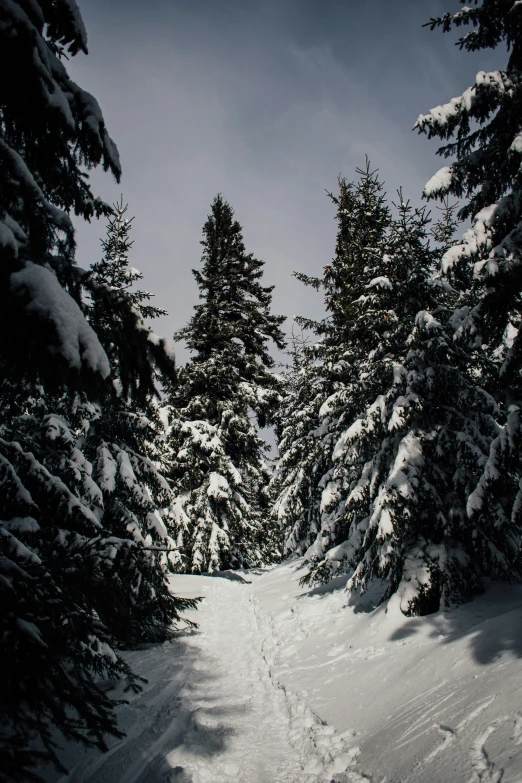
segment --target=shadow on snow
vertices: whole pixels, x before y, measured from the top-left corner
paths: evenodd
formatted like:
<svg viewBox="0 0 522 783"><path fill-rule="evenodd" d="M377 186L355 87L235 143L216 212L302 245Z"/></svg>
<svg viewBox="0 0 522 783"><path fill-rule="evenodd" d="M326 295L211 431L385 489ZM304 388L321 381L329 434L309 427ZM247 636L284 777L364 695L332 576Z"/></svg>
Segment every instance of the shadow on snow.
<svg viewBox="0 0 522 783"><path fill-rule="evenodd" d="M429 636L440 640L440 644L450 644L469 636L469 643L474 660L480 665L487 665L506 652L522 658L522 586L498 584L488 589L486 593L463 605L448 611L442 611L422 617L406 618L404 624L389 637L391 641L403 640L425 631L427 625L430 629Z"/></svg>
<svg viewBox="0 0 522 783"><path fill-rule="evenodd" d="M200 631L181 631L170 641L124 654L135 672L148 680L139 694L123 694L123 684L117 683L112 694L114 699L127 698L129 703L117 707L120 728L127 733L122 740L108 740L109 750L102 754L95 750L85 750L77 744L65 743L62 761L69 770L69 775L59 778L59 783L191 783L192 778L188 770L183 767L183 758L209 759L224 752L233 730L227 723L227 716L246 710L244 705L220 705L219 689L214 687L217 678L209 674L213 666L190 641ZM57 781L56 773L44 770L45 781Z"/></svg>

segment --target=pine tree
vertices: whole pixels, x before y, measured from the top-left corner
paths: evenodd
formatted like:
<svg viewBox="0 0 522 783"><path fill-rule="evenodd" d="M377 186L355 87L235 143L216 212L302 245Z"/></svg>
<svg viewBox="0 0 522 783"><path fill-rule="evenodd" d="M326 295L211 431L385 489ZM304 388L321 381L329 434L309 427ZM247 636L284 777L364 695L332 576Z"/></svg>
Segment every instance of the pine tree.
<svg viewBox="0 0 522 783"><path fill-rule="evenodd" d="M51 761L62 770L51 727L53 723L65 737L105 748L105 734L119 735L113 712L113 702L94 684L94 677L127 678L129 687L140 687L137 680L117 650L145 642L168 638L181 610L194 604L170 595L162 566L172 547L159 507L170 503L171 491L148 452L154 427L135 403L114 393L102 403L89 401L83 392L47 394L41 385L31 394L28 382L14 386L5 379L0 392L4 417L0 435L0 459L2 463L2 534L5 605L10 608L3 628L5 645L0 649L0 657L10 684L1 725L6 736L5 763L8 779L30 779L27 767L41 759ZM110 356L114 337L100 329L100 339ZM31 753L25 745L38 736L43 750ZM50 650L45 657L39 653L39 645ZM71 665L75 676L63 678Z"/></svg>
<svg viewBox="0 0 522 783"><path fill-rule="evenodd" d="M0 71L11 76L1 81L0 160L3 174L0 195L0 250L2 257L0 288L0 358L3 374L13 378L40 376L51 384L58 373L72 384L81 376L81 383L93 385L109 375L109 365L96 337L84 319L76 301L81 272L74 265L74 230L68 214L71 210L86 219L109 213L110 207L93 196L85 171L100 163L118 179L121 172L117 149L108 135L100 109L95 99L70 80L62 61L65 56L87 51L86 33L75 2L4 2L0 4L1 41ZM27 361L19 361L22 353Z"/></svg>
<svg viewBox="0 0 522 783"><path fill-rule="evenodd" d="M277 480L282 488L274 508L286 531L295 531L287 541L294 540L295 551L302 552L309 543L313 545L306 556L320 560L324 552L342 540L334 525L329 532L325 524L321 498L332 464L332 450L338 438L337 428L345 422L351 423L359 411L357 397L360 392L359 364L376 349L382 331L386 329L386 314L379 313L380 327L369 309L360 303L371 302L373 292L387 287L382 271L382 259L385 255L387 232L392 218L381 185L367 158L365 169L356 169L361 178L355 184L339 177L339 196L328 194L337 209L338 228L335 258L324 268L322 279L295 273L296 277L306 284L323 291L327 317L320 323L301 317L296 320L305 328L313 329L319 340L305 352L307 372L300 374L305 387L294 392L297 396L304 395L306 416L302 418L298 403L287 419L287 433L279 445L280 460L276 470ZM306 472L293 471L302 458L306 463ZM286 499L295 497L301 500L289 504ZM298 433L299 440L294 442L291 431ZM301 503L306 515L301 514Z"/></svg>
<svg viewBox="0 0 522 783"><path fill-rule="evenodd" d="M495 366L480 345L471 350L454 340L461 294L436 272L441 257L450 247L455 224L451 207L429 235L430 221L425 209L415 210L400 195L393 220L381 194L383 189L368 164L356 186L340 180L340 196L337 200L339 230L335 263L339 271L337 292L326 289L333 274L326 268L324 284L331 313L339 303L338 332L334 316L319 327L325 336L315 353L330 361L315 364L315 372L327 382L336 379L321 402L315 421L307 422L308 438L322 441L324 473L314 481L321 497L314 524L319 532L304 555L310 566L304 582L322 582L345 572L349 589L364 591L373 579L383 579L383 601L397 593L404 614L423 614L463 600L482 588L484 578L510 576L520 541L520 529L502 513L502 503L485 488L480 499L475 488L488 464L492 445L505 431L505 419L489 389ZM500 505L493 529L472 511L481 503L490 510ZM502 478L507 498L516 488L512 475ZM279 504L299 488L298 479L280 495ZM292 446L282 449L282 471L292 451ZM300 523L298 504L294 522ZM300 538L308 544L306 529ZM376 218L372 232L372 208Z"/></svg>
<svg viewBox="0 0 522 783"><path fill-rule="evenodd" d="M506 0L486 0L430 20L429 26L448 32L457 27L473 25L457 42L461 49L473 52L506 44L509 54L506 68L488 73L480 70L473 84L459 97L419 118L415 126L420 132L449 141L438 150L438 155L453 159L426 184L426 198L440 198L452 193L465 201L459 215L472 218L472 226L442 260L443 269L459 288L461 296L453 318L456 339L471 350L483 345L498 369L488 388L500 408L502 427L494 441L484 470L470 499L469 512L480 526L494 529L498 526L522 525L519 482L522 478L520 412L522 401L521 303L522 285L521 258L522 180L520 157L522 153L522 126L520 120L520 105L522 97L522 13L520 5Z"/></svg>
<svg viewBox="0 0 522 783"><path fill-rule="evenodd" d="M434 281L433 273L441 252L431 248L427 228L430 221L424 210L413 210L399 195L398 216L388 239L387 259L383 265L388 284L372 297L371 308L379 326L379 310L387 315L388 326L380 344L360 366L365 401L351 426L339 428L339 437L333 449L333 468L323 494L324 527L343 532L344 541L331 549L314 566L308 578L324 580L343 570L349 574L348 589L364 591L373 578L385 580L384 601L396 592L404 614L424 614L461 601L482 588L484 578L508 576L517 550L519 530L506 519L490 530L467 513L470 496L488 458L490 445L500 430L498 405L479 384L492 370L485 354L472 357L454 342L451 306L454 296Z"/></svg>
<svg viewBox="0 0 522 783"><path fill-rule="evenodd" d="M153 319L166 314L165 310L149 304L153 294L140 290L132 290L132 286L143 277L140 271L129 265L128 256L133 244L129 237L133 219L126 218L128 205L123 205L123 196L119 203L114 204L107 228L107 238L102 242L103 260L94 264L84 280L84 286L90 294L88 320L95 330L108 357L122 397L132 397L133 401L145 406L149 405L151 398L158 397L157 382L160 377L175 380L173 348L165 338L158 337L145 323L145 319Z"/></svg>
<svg viewBox="0 0 522 783"><path fill-rule="evenodd" d="M140 685L117 650L144 638L163 637L185 603L167 594L157 552L126 535L115 535L103 525L103 490L97 482L94 467L82 450L87 425L99 415L100 406L109 391L110 359L88 318L87 297L94 305L100 298L140 333L114 343L115 355L130 362L124 391L139 400L151 395L157 368L172 378L172 360L163 342L141 327L133 305L74 264L74 234L69 214L72 210L86 219L110 213L111 208L92 195L86 172L100 163L118 179L120 171L117 149L109 137L97 102L69 79L61 58L86 50L86 33L74 0L41 3L0 0L0 62L6 75L0 88L0 316L1 420L0 427L0 657L5 687L0 708L0 778L6 780L38 780L34 765L51 760L63 771L56 753L56 728L65 736L104 749L106 734L119 735L111 698L96 683L97 678L126 678L131 689Z"/></svg>
<svg viewBox="0 0 522 783"><path fill-rule="evenodd" d="M108 135L97 102L69 79L61 60L67 47L70 55L86 50L86 33L74 3L1 3L0 8L0 69L5 76L0 87L0 157L2 173L0 192L0 365L2 373L1 514L1 586L2 626L0 654L7 691L2 702L0 768L5 780L31 779L30 768L40 756L27 750L28 740L39 735L43 743L42 758L55 758L49 723L59 725L67 736L77 736L102 746L104 733L117 732L110 700L92 684L95 673L126 675L127 667L105 645L108 634L76 589L71 589L66 548L83 556L79 539L55 541L57 515L65 528L81 530L84 543L97 538L98 523L45 468L30 449L25 451L10 424L20 412L20 400L39 395L38 378L53 383L57 375L70 382L96 386L109 375L109 364L97 337L86 321L76 300L70 296L78 281L73 265L74 239L68 212L72 209L85 218L106 213L106 205L94 198L80 164L90 168L100 163L119 178L120 169L117 151ZM66 626L74 620L75 633Z"/></svg>
<svg viewBox="0 0 522 783"><path fill-rule="evenodd" d="M180 374L179 387L169 396L173 422L169 433L172 456L171 479L182 490L173 507L173 527L178 544L183 547L189 570L197 571L256 565L265 555L268 500L266 493L269 472L263 457L264 446L253 419L262 427L271 422L279 397L279 380L270 370L275 364L267 349L269 340L281 348L285 343L280 327L284 318L270 314L272 288L261 286L263 263L246 252L240 227L229 204L219 194L212 204L211 213L204 226L202 269L194 271L202 300L189 324L175 336L184 339L194 354Z"/></svg>
<svg viewBox="0 0 522 783"><path fill-rule="evenodd" d="M281 532L283 554L303 554L314 541L319 530L321 491L319 483L327 468L330 449L326 447L317 430L319 410L325 398L322 379L314 363L313 346L309 346L301 328L301 336L291 334L291 355L292 363L283 377L282 404L277 412L275 429L278 447L278 457L270 485L270 494L275 498L272 515Z"/></svg>
<svg viewBox="0 0 522 783"><path fill-rule="evenodd" d="M522 282L519 227L522 215L520 157L522 153L522 127L520 121L520 104L522 93L522 11L519 5L508 0L476 0L473 7L466 7L454 14L447 13L428 22L432 30L440 26L445 33L463 25L473 25L473 29L460 38L457 44L467 51L478 51L505 43L510 53L505 70L478 73L474 84L462 95L418 118L415 128L430 138L455 139L439 148L438 154L446 158L455 158L450 165L443 167L425 186L425 197L434 198L452 194L466 201L460 211L460 218L472 218L473 227L465 233L461 241L449 250L442 261L446 271L459 266L462 270L472 268L481 288L480 301L468 314L462 328L469 336L469 341L488 345L490 354L501 362L502 386L509 397L511 382L518 388L512 392L519 400L518 379L520 373L519 338Z"/></svg>
<svg viewBox="0 0 522 783"><path fill-rule="evenodd" d="M95 292L105 289L111 292L109 303L118 301L121 307L109 309L104 298L92 298L88 310L88 317L110 359L114 376L112 393L88 416L89 405L77 405L74 414L78 433L83 425L82 450L93 466L93 476L103 492L103 523L105 528L122 539L129 539L158 554L151 559L148 577L143 580L142 590L126 617L120 608L111 625L126 623L128 627L127 644L143 641L147 634L152 638L164 636L168 624L169 608L178 617L176 606L183 607L184 602L173 602L159 564L171 567L179 565L179 555L165 525L164 510L172 501L172 492L160 469L162 457L161 447L163 427L158 414L158 382L174 378L173 352L165 340L156 336L142 319L158 317L166 312L148 303L152 297L150 293L133 289L133 284L142 278L141 272L129 265L128 256L133 244L129 237L133 218L126 217L128 207L122 200L113 206L114 211L107 228L107 238L102 243L104 254L102 260L91 267ZM133 377L129 372L125 355L121 354L121 343L132 344L135 333L152 346L161 344L172 357L167 376L158 369L153 352L142 352L143 367Z"/></svg>

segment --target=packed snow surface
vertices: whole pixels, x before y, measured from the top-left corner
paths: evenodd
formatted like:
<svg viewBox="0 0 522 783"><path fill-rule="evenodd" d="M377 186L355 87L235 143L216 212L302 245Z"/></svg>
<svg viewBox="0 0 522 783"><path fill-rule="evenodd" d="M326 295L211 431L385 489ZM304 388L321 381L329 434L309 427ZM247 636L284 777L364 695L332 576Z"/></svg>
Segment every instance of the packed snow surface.
<svg viewBox="0 0 522 783"><path fill-rule="evenodd" d="M148 681L143 691L118 709L127 737L112 743L108 754L68 747L63 758L71 773L59 781L65 783L331 783L522 783L522 587L496 585L467 606L421 618L407 618L400 612L398 598L376 607L382 588L378 583L360 599L344 591L346 576L314 590L299 586L301 561L296 560L265 571L223 572L216 576L172 576L172 588L176 595L205 597L195 616L200 626L197 631L181 632L173 641L128 654L129 661Z"/></svg>

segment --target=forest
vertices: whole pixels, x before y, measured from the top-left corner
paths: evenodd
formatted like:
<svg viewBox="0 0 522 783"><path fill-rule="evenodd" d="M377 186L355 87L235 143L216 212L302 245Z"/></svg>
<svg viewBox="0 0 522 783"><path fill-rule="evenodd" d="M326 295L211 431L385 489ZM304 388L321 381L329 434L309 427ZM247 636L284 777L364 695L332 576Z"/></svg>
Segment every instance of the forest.
<svg viewBox="0 0 522 783"><path fill-rule="evenodd" d="M105 751L124 736L117 708L146 688L147 674L132 666L132 655L214 627L200 588L191 594L183 578L228 574L230 585L298 562L297 584L313 593L334 585L358 601L374 595L375 610L394 600L405 623L477 602L491 586L522 582L522 9L520 0L475 0L426 21L433 34L457 32L457 45L465 52L507 48L504 70L481 72L462 95L419 116L413 131L441 143L421 206L414 205L398 184L381 182L378 160L363 158L357 170L340 175L328 197L335 222L331 258L319 259L315 277L296 269L295 277L324 300L325 318L287 317L273 312L273 286L263 285L264 262L247 250L238 214L222 192L215 196L202 229L200 266L192 271L200 295L189 321L170 338L157 335L151 323L165 312L139 284L144 275L133 266L133 210L124 197L110 205L95 194L89 173L98 168L119 183L123 166L96 99L69 78L68 61L87 50L87 33L75 0L0 0L0 332L0 669L3 683L0 705L0 781L43 781L50 768L68 780L62 744ZM73 217L102 225L100 255L85 269L78 264ZM304 764L302 773L280 773L290 783L369 780L334 763L329 772ZM121 781L229 780L216 770L215 777L122 777ZM191 354L184 365L175 364L175 348L182 340ZM241 783L275 781L275 777L241 777ZM473 781L501 781L489 771Z"/></svg>

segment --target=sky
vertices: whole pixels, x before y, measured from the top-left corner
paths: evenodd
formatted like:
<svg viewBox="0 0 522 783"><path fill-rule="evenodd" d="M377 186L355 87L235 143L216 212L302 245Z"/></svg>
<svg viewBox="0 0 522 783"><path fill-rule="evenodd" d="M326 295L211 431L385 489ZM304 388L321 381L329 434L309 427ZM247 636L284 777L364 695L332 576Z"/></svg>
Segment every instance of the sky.
<svg viewBox="0 0 522 783"><path fill-rule="evenodd" d="M336 230L335 209L325 191L335 192L339 173L351 181L368 154L392 198L400 185L414 204L420 203L423 185L445 163L434 154L439 144L411 130L419 114L462 93L472 82L477 71L503 67L507 58L502 50L471 55L455 47L457 37L421 27L431 17L461 7L455 0L169 0L78 0L89 38L89 56L78 55L66 64L71 77L99 100L109 131L119 150L124 174L120 184L99 170L91 173L95 193L111 204L122 195L134 219L132 233L134 244L129 262L144 273L143 287L155 294L155 303L170 313L155 322L154 331L169 337L189 320L199 295L191 270L200 265L202 228L215 195L220 191L232 206L243 229L246 249L265 262L264 285L274 285L273 312L287 316L285 331L290 332L294 315L324 318L322 296L293 278L293 270L318 275L334 254ZM78 262L84 267L99 259L105 221L77 224ZM183 364L189 356L182 345L177 346L178 363Z"/></svg>

